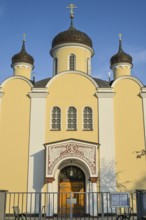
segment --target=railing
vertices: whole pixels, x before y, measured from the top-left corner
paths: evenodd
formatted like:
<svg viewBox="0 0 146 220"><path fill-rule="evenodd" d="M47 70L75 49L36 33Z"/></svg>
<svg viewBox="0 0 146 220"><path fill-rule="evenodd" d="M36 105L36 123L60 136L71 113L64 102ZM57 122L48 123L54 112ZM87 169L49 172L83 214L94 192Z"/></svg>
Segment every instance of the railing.
<svg viewBox="0 0 146 220"><path fill-rule="evenodd" d="M83 219L81 220L88 219L86 220L95 219L99 219L99 218L103 219L116 220L118 214L124 212L126 208L122 207L115 207L111 206L111 194L107 192L101 192L95 193L89 192L79 193L81 192L61 193L16 193L6 192L6 203L5 220L18 219L14 214L14 207L18 207L20 214L24 213L27 220L42 220L48 218L59 220L70 219L76 220ZM137 214L136 205L136 194L129 194L129 205L132 211L131 219L136 219L136 212Z"/></svg>

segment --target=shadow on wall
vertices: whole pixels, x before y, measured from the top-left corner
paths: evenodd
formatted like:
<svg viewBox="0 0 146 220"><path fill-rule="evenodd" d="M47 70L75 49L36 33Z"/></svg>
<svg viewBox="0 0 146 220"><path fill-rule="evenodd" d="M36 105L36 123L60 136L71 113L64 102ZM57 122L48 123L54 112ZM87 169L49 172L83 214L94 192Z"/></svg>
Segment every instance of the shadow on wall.
<svg viewBox="0 0 146 220"><path fill-rule="evenodd" d="M44 172L45 164L45 160L44 162L45 156L45 150L42 150L32 155L33 159L33 169L34 167L33 174L33 189L37 192L41 192L42 189L44 185L44 176L45 170Z"/></svg>
<svg viewBox="0 0 146 220"><path fill-rule="evenodd" d="M136 182L134 186L135 189L146 189L146 174L142 177L144 178L138 179L140 180Z"/></svg>
<svg viewBox="0 0 146 220"><path fill-rule="evenodd" d="M117 190L122 192L127 191L128 184L131 182L127 180L128 181L122 182L120 179L120 174L123 172L121 171L116 172L116 167L114 166L116 166L115 162L111 160L112 161L108 161L103 159L101 162L101 172L100 170L101 174L100 177L101 181L100 182L104 189L104 191L108 192L117 191Z"/></svg>

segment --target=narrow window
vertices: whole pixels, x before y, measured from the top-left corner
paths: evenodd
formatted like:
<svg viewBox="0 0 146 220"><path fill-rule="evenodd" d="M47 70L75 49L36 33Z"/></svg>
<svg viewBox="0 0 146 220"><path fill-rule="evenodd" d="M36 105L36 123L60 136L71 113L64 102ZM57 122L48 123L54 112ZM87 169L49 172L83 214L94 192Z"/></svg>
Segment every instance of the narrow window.
<svg viewBox="0 0 146 220"><path fill-rule="evenodd" d="M56 75L58 70L58 61L56 57L54 60L54 75Z"/></svg>
<svg viewBox="0 0 146 220"><path fill-rule="evenodd" d="M73 54L71 54L69 60L70 71L71 70L75 70L76 68L76 56Z"/></svg>
<svg viewBox="0 0 146 220"><path fill-rule="evenodd" d="M93 130L93 121L92 116L93 118L92 113L92 109L89 107L85 107L83 113L83 129L86 130Z"/></svg>
<svg viewBox="0 0 146 220"><path fill-rule="evenodd" d="M52 130L61 130L61 111L59 107L53 107L52 112Z"/></svg>
<svg viewBox="0 0 146 220"><path fill-rule="evenodd" d="M87 74L89 74L90 76L91 72L91 62L89 58L87 58Z"/></svg>
<svg viewBox="0 0 146 220"><path fill-rule="evenodd" d="M76 108L74 107L69 107L68 112L68 130L76 130L77 126L76 121L77 121L76 116Z"/></svg>

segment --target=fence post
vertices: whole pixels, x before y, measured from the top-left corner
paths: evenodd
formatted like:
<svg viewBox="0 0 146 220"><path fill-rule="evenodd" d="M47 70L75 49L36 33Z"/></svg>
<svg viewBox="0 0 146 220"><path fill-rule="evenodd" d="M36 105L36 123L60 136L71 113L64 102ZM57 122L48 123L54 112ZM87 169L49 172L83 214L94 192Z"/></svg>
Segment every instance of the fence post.
<svg viewBox="0 0 146 220"><path fill-rule="evenodd" d="M42 216L42 207L41 209L42 200L41 202L42 198L41 193L39 193L39 220L41 220Z"/></svg>
<svg viewBox="0 0 146 220"><path fill-rule="evenodd" d="M73 216L72 210L73 212L72 207L72 191L70 194L70 220L72 220Z"/></svg>
<svg viewBox="0 0 146 220"><path fill-rule="evenodd" d="M103 220L104 218L104 195L103 194L105 193L101 192L101 216Z"/></svg>
<svg viewBox="0 0 146 220"><path fill-rule="evenodd" d="M0 190L0 220L4 220L5 219L5 215L6 203L6 196L7 190Z"/></svg>

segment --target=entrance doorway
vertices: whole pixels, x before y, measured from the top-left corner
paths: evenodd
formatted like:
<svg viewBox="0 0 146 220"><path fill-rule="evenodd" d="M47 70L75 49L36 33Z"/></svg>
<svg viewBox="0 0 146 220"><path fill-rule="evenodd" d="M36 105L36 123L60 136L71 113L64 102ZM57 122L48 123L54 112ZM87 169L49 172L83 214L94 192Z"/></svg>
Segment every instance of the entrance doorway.
<svg viewBox="0 0 146 220"><path fill-rule="evenodd" d="M85 176L83 172L79 167L73 166L68 166L64 168L63 168L60 173L59 176L59 192L60 196L59 203L59 211L60 215L69 215L69 214L72 209L73 216L84 215L85 213L85 193L84 195L85 189Z"/></svg>

